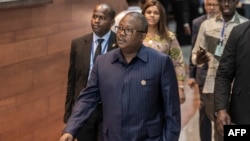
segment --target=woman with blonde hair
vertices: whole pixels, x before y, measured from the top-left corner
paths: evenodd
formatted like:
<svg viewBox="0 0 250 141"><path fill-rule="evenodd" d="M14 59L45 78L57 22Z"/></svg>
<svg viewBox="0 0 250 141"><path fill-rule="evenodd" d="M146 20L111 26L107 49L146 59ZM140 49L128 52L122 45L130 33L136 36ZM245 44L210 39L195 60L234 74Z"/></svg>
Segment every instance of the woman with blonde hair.
<svg viewBox="0 0 250 141"><path fill-rule="evenodd" d="M180 101L181 104L185 102L184 85L185 75L185 71L184 58L179 43L176 38L175 34L168 29L166 23L166 13L164 8L160 2L156 0L147 0L143 7L142 12L142 13L146 18L148 22L148 31L146 37L143 42L144 45L155 49L170 56L174 64L178 82L179 87L179 91Z"/></svg>

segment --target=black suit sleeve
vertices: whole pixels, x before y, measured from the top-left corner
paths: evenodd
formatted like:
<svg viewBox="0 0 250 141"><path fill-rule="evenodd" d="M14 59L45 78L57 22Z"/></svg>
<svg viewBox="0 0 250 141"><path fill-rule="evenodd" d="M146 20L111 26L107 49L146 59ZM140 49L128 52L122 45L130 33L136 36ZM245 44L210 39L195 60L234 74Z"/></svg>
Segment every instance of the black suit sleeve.
<svg viewBox="0 0 250 141"><path fill-rule="evenodd" d="M72 111L72 108L74 104L75 85L75 62L76 64L75 59L76 58L75 55L76 55L75 52L75 48L74 41L72 41L71 45L70 58L69 67L68 76L67 89L65 105L64 122L65 123L66 123L70 116Z"/></svg>
<svg viewBox="0 0 250 141"><path fill-rule="evenodd" d="M228 107L230 94L231 92L231 85L235 76L236 64L235 66L236 60L236 54L238 46L237 45L239 41L238 38L239 31L235 30L235 27L231 32L231 33L227 42L222 56L220 62L217 72L215 80L215 88L214 92L215 96L215 111L217 111L223 109L227 109Z"/></svg>

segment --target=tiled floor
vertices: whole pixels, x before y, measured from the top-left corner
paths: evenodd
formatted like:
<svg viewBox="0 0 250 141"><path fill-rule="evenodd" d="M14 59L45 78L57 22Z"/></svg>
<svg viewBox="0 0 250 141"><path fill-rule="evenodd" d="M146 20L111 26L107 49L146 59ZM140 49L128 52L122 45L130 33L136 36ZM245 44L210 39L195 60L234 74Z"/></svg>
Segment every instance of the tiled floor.
<svg viewBox="0 0 250 141"><path fill-rule="evenodd" d="M192 89L187 85L187 81L185 84L185 89L186 99L185 103L181 105L182 123L182 129L179 141L200 141L199 138L199 132L198 119L199 115L198 111L199 105L199 94L196 87L196 89Z"/></svg>
<svg viewBox="0 0 250 141"><path fill-rule="evenodd" d="M199 128L197 122L198 124L198 112L195 113L195 114L189 121L182 129L180 136L179 141L200 141L199 136Z"/></svg>

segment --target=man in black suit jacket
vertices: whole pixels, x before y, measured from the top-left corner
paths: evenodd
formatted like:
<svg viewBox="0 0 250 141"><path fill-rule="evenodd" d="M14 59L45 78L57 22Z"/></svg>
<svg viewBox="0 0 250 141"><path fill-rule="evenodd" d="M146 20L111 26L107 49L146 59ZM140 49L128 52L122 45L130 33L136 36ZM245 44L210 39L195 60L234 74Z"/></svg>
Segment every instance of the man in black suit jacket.
<svg viewBox="0 0 250 141"><path fill-rule="evenodd" d="M250 104L250 64L249 66L250 58L249 56L250 52L250 23L249 21L236 26L235 26L231 32L222 56L220 62L217 72L215 82L215 88L214 92L215 96L215 110L217 113L217 117L216 124L218 125L218 129L223 135L223 125L238 124L250 124L250 114L249 110Z"/></svg>
<svg viewBox="0 0 250 141"><path fill-rule="evenodd" d="M110 30L111 27L114 23L115 11L113 7L107 4L99 4L94 8L93 13L91 20L91 25L93 32L81 37L74 39L71 44L70 61L68 75L68 79L67 92L65 106L64 123L68 123L67 122L72 112L73 107L77 98L79 95L81 90L86 87L87 82L94 63L95 51L98 45L97 39L104 39L101 45L102 47L101 52L102 54L115 48L117 48L116 41L116 37L115 33ZM101 139L100 134L98 134L98 130L101 130L100 126L102 121L102 104L99 104L97 108L91 116L85 125L81 130L77 137L78 141L96 141Z"/></svg>

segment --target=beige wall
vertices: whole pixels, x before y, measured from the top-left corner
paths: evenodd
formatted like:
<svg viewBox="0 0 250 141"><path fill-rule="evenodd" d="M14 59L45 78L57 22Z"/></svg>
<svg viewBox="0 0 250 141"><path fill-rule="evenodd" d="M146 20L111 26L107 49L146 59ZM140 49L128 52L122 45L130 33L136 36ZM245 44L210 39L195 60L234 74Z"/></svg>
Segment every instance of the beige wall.
<svg viewBox="0 0 250 141"><path fill-rule="evenodd" d="M125 1L111 0L53 0L53 3L40 6L5 10L0 10L0 140L3 141L57 141L60 135L63 125L62 119L63 115L66 90L67 73L68 68L70 43L72 39L87 33L91 31L90 26L90 19L94 5L101 2L106 2L112 4L118 12L127 7Z"/></svg>

